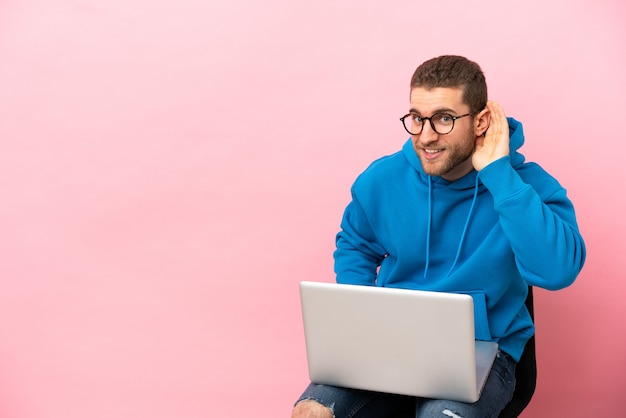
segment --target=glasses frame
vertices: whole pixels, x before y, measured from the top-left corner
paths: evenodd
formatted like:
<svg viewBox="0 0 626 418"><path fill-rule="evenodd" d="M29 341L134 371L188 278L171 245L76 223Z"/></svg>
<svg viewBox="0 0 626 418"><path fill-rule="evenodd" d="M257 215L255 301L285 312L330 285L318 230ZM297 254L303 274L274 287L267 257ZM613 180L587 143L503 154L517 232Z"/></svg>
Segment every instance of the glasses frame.
<svg viewBox="0 0 626 418"><path fill-rule="evenodd" d="M400 118L402 125L407 132L412 135L419 135L423 130L424 124L426 120L428 120L433 131L440 135L446 135L452 132L454 128L456 120L471 115L471 113L463 114L465 115L454 116L448 113L440 112L435 114L430 117L424 117L418 116L421 120L421 127L419 132L415 133L411 132L406 126L405 121L406 118L413 115L409 113ZM449 132L444 133L440 133L436 128L432 120L433 116L434 117L438 115L444 115L448 116L452 118L452 126Z"/></svg>

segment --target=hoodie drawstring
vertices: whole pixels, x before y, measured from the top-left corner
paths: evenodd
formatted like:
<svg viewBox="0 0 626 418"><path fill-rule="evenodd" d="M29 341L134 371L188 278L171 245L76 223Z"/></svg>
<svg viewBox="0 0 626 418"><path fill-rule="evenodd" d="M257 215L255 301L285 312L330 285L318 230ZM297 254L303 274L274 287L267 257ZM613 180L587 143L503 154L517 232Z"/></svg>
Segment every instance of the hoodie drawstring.
<svg viewBox="0 0 626 418"><path fill-rule="evenodd" d="M460 255L462 247L472 214L477 199L478 187L478 183L479 179L477 175L476 178L473 199L470 208L458 247L456 256L451 268L446 276L449 277L455 267Z"/></svg>
<svg viewBox="0 0 626 418"><path fill-rule="evenodd" d="M467 217L458 246L456 255L452 265L447 275L448 278L455 268L458 261L469 225L472 213L477 199L479 179L477 175L476 178L473 197ZM426 259L424 271L424 278L426 278L428 273L430 252L430 240L432 221L432 181L431 176L428 176L428 224L426 238Z"/></svg>
<svg viewBox="0 0 626 418"><path fill-rule="evenodd" d="M432 181L431 176L428 176L428 223L426 241L426 259L424 273L424 278L428 277L427 276L429 265L430 240L432 218Z"/></svg>

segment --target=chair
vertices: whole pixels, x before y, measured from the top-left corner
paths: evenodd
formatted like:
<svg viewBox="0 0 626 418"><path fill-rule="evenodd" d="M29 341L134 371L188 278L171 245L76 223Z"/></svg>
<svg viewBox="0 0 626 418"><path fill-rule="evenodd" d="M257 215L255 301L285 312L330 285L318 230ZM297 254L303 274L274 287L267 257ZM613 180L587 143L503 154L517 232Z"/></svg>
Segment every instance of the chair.
<svg viewBox="0 0 626 418"><path fill-rule="evenodd" d="M535 391L537 374L536 361L535 336L533 336L527 343L516 368L516 387L512 399L500 414L498 418L514 418L519 416L529 403ZM534 314L533 291L529 285L528 295L525 304L534 322Z"/></svg>

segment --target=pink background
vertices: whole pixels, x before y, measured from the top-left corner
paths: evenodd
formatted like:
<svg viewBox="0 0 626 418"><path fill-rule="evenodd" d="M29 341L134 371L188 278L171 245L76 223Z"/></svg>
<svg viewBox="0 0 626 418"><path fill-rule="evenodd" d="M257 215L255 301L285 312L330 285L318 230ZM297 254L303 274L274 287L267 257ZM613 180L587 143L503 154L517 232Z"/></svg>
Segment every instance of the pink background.
<svg viewBox="0 0 626 418"><path fill-rule="evenodd" d="M292 403L308 381L296 283L302 280L332 281L333 239L354 178L373 158L396 151L406 139L398 119L408 108L408 81L415 67L424 60L443 53L463 54L480 63L488 78L491 96L525 124L527 160L537 161L561 180L575 203L588 248L588 262L576 285L561 292L536 291L539 375L537 392L524 417L564 416L571 417L621 416L626 413L623 397L626 386L626 293L624 171L626 96L626 5L618 0L449 1L445 2L193 0L158 2L142 0L3 0L0 4L0 318L0 416L17 418L182 417L288 417Z"/></svg>

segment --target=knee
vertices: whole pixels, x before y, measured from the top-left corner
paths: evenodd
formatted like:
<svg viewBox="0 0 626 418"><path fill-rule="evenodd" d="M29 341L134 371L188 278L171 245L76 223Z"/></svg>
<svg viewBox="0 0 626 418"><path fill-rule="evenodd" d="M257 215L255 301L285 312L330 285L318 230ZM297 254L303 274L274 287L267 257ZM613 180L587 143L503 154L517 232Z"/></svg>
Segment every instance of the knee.
<svg viewBox="0 0 626 418"><path fill-rule="evenodd" d="M294 409L292 414L292 418L334 418L333 412L328 408L313 400L303 400L296 405Z"/></svg>

